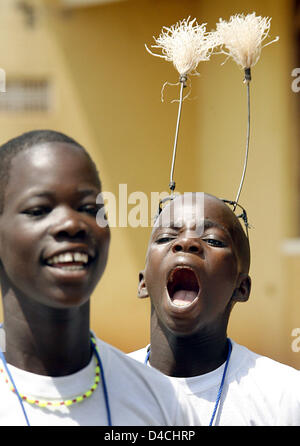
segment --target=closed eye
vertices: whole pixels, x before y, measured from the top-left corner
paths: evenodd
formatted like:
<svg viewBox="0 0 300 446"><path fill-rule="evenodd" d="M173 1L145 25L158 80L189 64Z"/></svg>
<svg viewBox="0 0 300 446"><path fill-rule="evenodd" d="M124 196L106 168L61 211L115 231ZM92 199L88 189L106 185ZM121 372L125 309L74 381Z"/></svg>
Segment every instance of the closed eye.
<svg viewBox="0 0 300 446"><path fill-rule="evenodd" d="M160 237L156 240L157 245L158 244L162 244L167 243L175 239L174 238L173 236L162 236Z"/></svg>
<svg viewBox="0 0 300 446"><path fill-rule="evenodd" d="M103 208L103 205L101 206L94 204L90 204L82 206L79 209L80 212L84 212L93 216L96 216L98 211L99 211L102 206Z"/></svg>
<svg viewBox="0 0 300 446"><path fill-rule="evenodd" d="M52 209L48 206L36 206L25 210L21 212L31 217L41 217L46 215L50 213Z"/></svg>
<svg viewBox="0 0 300 446"><path fill-rule="evenodd" d="M209 245L213 247L220 248L226 247L227 246L223 241L216 239L211 238L203 239L203 241L207 243Z"/></svg>

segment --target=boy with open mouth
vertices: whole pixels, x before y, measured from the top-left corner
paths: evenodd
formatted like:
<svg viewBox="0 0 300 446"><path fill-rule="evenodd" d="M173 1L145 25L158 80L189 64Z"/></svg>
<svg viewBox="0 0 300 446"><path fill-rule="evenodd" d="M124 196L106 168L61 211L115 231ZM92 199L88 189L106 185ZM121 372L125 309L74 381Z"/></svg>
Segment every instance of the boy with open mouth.
<svg viewBox="0 0 300 446"><path fill-rule="evenodd" d="M6 350L0 353L0 425L64 425L114 425L118 426L189 425L195 424L191 409L180 389L156 371L148 370L146 376L143 366L90 333L90 298L105 269L109 252L110 232L108 225L99 225L96 218L98 210L97 197L101 190L101 184L96 167L85 149L74 140L60 133L46 130L36 130L12 139L0 148L0 279L3 302Z"/></svg>
<svg viewBox="0 0 300 446"><path fill-rule="evenodd" d="M151 297L151 345L129 355L135 359L157 369L174 381L179 382L196 408L203 425L300 425L300 376L299 371L252 352L227 337L227 328L231 312L236 303L248 301L252 281L249 276L250 258L249 241L237 217L224 201L207 194L202 194L201 200L195 193L192 200L184 200L188 193L173 199L165 206L156 221L150 238L144 271L139 274L139 297Z"/></svg>

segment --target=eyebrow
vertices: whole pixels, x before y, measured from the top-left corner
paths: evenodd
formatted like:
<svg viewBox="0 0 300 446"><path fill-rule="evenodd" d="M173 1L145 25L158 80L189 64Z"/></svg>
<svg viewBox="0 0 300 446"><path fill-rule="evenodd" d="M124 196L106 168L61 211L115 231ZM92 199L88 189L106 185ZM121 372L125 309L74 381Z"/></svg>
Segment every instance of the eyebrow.
<svg viewBox="0 0 300 446"><path fill-rule="evenodd" d="M230 234L227 228L219 223L216 222L209 219L205 219L204 222L204 230L211 228L218 228L222 230L230 235Z"/></svg>
<svg viewBox="0 0 300 446"><path fill-rule="evenodd" d="M89 195L95 194L99 195L97 194L101 193L101 189L94 188L90 189L88 189L82 188L77 191L82 198Z"/></svg>
<svg viewBox="0 0 300 446"><path fill-rule="evenodd" d="M203 227L204 231L211 228L216 228L220 229L228 235L231 236L229 231L226 227L219 223L209 219L204 219L204 223ZM160 229L169 229L177 231L181 229L181 227L176 226L175 222L170 222L170 225L166 226L158 225L159 226L153 228L153 234Z"/></svg>
<svg viewBox="0 0 300 446"><path fill-rule="evenodd" d="M43 190L30 190L27 195L22 197L22 201L37 198L44 198L51 199L55 198L56 194L56 192L55 191ZM86 196L93 195L97 196L100 192L101 191L95 188L91 188L85 189L86 188L82 188L80 189L75 190L75 193L79 195L79 199L85 198Z"/></svg>

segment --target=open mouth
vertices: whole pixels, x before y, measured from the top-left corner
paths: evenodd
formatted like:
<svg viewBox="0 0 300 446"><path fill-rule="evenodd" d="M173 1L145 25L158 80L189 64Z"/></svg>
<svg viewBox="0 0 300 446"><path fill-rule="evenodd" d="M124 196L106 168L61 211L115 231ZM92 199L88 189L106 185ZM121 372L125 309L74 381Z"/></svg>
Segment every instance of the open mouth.
<svg viewBox="0 0 300 446"><path fill-rule="evenodd" d="M169 276L167 284L167 288L169 295L172 304L176 306L181 307L189 306L197 298L200 289L198 280L195 273L192 269L185 267L178 267L173 270Z"/></svg>
<svg viewBox="0 0 300 446"><path fill-rule="evenodd" d="M90 261L89 255L87 253L79 252L65 252L58 255L51 257L46 260L46 265L54 268L58 268L67 271L78 271L83 270L86 268Z"/></svg>

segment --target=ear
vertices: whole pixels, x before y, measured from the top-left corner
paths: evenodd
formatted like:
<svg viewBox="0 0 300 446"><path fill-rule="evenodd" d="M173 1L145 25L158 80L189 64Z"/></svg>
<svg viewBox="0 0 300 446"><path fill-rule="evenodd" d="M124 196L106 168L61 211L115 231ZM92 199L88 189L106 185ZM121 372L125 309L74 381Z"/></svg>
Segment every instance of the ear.
<svg viewBox="0 0 300 446"><path fill-rule="evenodd" d="M238 286L234 291L234 292L232 296L232 300L235 302L245 302L249 299L251 288L251 277L246 274L243 273L239 276L237 284Z"/></svg>
<svg viewBox="0 0 300 446"><path fill-rule="evenodd" d="M138 293L138 297L140 298L144 298L149 297L149 296L146 285L144 275L144 271L141 271L139 274L139 278Z"/></svg>

